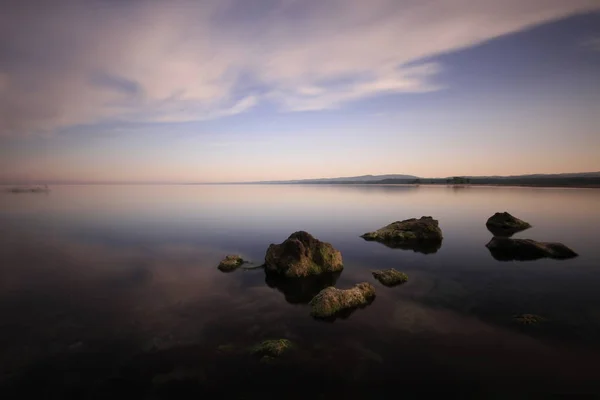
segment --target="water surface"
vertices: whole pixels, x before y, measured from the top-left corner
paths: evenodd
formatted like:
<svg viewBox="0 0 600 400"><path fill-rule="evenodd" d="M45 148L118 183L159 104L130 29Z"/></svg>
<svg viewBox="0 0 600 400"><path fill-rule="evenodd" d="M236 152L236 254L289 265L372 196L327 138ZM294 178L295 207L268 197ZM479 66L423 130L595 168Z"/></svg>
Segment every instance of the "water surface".
<svg viewBox="0 0 600 400"><path fill-rule="evenodd" d="M99 398L128 393L136 398L170 398L177 394L232 394L244 399L268 395L291 397L302 394L356 395L364 390L384 398L442 389L469 397L562 393L600 394L600 371L595 367L600 351L600 190L487 187L336 185L274 185L66 186L54 186L49 194L0 192L0 382L6 394L43 394L47 397ZM297 230L304 230L342 250L345 268L340 276L300 284L268 279L261 269L222 274L215 267L224 255L236 252L260 265L269 243L279 243ZM566 243L580 254L575 260L495 261L485 246L492 236L485 226L486 219L497 211L507 211L534 226L513 236ZM359 236L394 221L425 215L438 219L444 235L442 246L431 254L391 248L362 240ZM343 289L365 280L376 285L377 299L370 305L334 322L313 321L306 303L320 288L333 284ZM274 363L265 363L247 354L246 348L269 338L288 338L297 345L294 350ZM410 275L408 284L386 289L372 278L370 270L393 267ZM524 313L540 314L547 320L538 326L523 327L513 323L513 316Z"/></svg>

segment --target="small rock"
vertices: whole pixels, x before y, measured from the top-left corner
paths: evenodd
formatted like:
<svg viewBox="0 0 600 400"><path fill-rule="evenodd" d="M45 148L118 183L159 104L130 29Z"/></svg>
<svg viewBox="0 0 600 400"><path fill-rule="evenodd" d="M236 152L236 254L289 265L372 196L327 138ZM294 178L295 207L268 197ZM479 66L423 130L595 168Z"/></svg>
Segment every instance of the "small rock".
<svg viewBox="0 0 600 400"><path fill-rule="evenodd" d="M565 259L573 258L579 255L563 244L559 243L537 242L531 239L514 239L503 237L494 237L486 245L493 257L498 260L503 261L519 260L520 261L541 259L542 258Z"/></svg>
<svg viewBox="0 0 600 400"><path fill-rule="evenodd" d="M543 317L538 315L532 314L522 314L514 317L513 316L513 321L521 325L537 325L547 320Z"/></svg>
<svg viewBox="0 0 600 400"><path fill-rule="evenodd" d="M235 349L235 345L233 344L222 344L224 345L220 345L217 347L217 351L221 353L230 353L234 351Z"/></svg>
<svg viewBox="0 0 600 400"><path fill-rule="evenodd" d="M486 221L486 226L490 232L496 236L505 236L509 237L518 232L527 229L531 227L530 224L520 219L513 216L507 212L497 212Z"/></svg>
<svg viewBox="0 0 600 400"><path fill-rule="evenodd" d="M303 231L299 231L292 234L281 244L271 244L268 249L265 258L265 268L266 272L273 272L289 278L303 277L321 274L327 272L335 272L343 270L343 266L341 253L328 243L320 241L308 233Z"/></svg>
<svg viewBox="0 0 600 400"><path fill-rule="evenodd" d="M286 339L277 339L273 340L266 340L255 346L250 349L250 352L255 355L260 356L263 361L271 361L276 358L281 356L285 353L293 348L293 344L290 340Z"/></svg>
<svg viewBox="0 0 600 400"><path fill-rule="evenodd" d="M369 304L375 297L375 288L367 282L356 284L352 289L342 290L333 287L329 287L319 292L310 302L311 308L311 316L319 318L324 318L331 317L345 310L354 309Z"/></svg>
<svg viewBox="0 0 600 400"><path fill-rule="evenodd" d="M404 273L396 270L392 268L389 269L373 271L372 273L375 278L381 283L386 286L395 286L404 283L408 281L408 276Z"/></svg>
<svg viewBox="0 0 600 400"><path fill-rule="evenodd" d="M238 255L227 255L220 263L218 266L218 269L224 272L229 272L234 270L241 266L241 265L245 263L245 261Z"/></svg>

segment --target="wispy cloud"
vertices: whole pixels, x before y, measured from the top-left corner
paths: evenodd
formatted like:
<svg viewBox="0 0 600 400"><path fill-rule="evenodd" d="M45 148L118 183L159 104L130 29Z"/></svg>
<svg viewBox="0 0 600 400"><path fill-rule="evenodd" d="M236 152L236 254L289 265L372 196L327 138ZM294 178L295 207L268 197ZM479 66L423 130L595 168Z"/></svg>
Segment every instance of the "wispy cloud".
<svg viewBox="0 0 600 400"><path fill-rule="evenodd" d="M600 37L591 37L593 38L588 38L584 40L581 44L583 48L591 50L600 52Z"/></svg>
<svg viewBox="0 0 600 400"><path fill-rule="evenodd" d="M11 0L4 4L0 19L0 134L49 131L66 126L112 120L151 122L188 121L216 118L245 112L260 102L272 102L283 111L334 109L348 102L385 93L416 93L440 89L435 77L442 66L432 63L418 63L422 59L463 48L546 21L599 8L598 1L582 0L434 0L425 2L414 0L363 0L256 1L251 8L246 0L206 1L176 0L166 2L143 0L120 2L63 0L60 5L22 0Z"/></svg>

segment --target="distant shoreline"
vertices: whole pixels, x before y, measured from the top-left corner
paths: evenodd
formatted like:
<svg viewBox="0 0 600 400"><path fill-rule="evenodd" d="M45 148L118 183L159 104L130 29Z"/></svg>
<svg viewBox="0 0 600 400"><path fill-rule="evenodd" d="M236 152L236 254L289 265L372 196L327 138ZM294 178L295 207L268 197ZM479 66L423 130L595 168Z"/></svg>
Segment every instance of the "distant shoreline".
<svg viewBox="0 0 600 400"><path fill-rule="evenodd" d="M473 187L508 187L522 188L526 187L535 188L545 188L600 189L600 183L580 184L574 184L522 183L482 183L460 184L434 183L425 182L420 184L404 183L370 182L303 182L299 183L287 182L234 182L212 183L136 183L110 182L103 182L101 183L56 183L51 186L227 186L244 185L267 186L287 185L302 186L318 186L316 185L329 186L333 185L340 186L396 186L417 187L421 186L434 187L441 187L461 189L465 189ZM11 185L0 184L0 188L5 187L10 187ZM0 190L3 191L10 192L10 190Z"/></svg>

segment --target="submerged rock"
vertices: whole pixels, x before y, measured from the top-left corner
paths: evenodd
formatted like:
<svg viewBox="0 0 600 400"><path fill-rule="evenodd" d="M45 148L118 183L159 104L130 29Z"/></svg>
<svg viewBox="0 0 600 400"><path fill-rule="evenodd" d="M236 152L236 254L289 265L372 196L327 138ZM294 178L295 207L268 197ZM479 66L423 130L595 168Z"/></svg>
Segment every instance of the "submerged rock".
<svg viewBox="0 0 600 400"><path fill-rule="evenodd" d="M342 272L328 272L317 275L313 275L305 277L292 278L288 278L275 273L266 272L265 277L265 282L270 288L275 288L284 294L286 301L291 304L308 304L312 298L322 290L330 286L334 286L341 273Z"/></svg>
<svg viewBox="0 0 600 400"><path fill-rule="evenodd" d="M404 273L396 270L392 268L389 269L373 271L372 273L375 279L376 279L381 283L386 286L395 286L404 283L408 281L408 276Z"/></svg>
<svg viewBox="0 0 600 400"><path fill-rule="evenodd" d="M573 258L579 255L563 244L559 243L537 242L531 239L514 239L503 237L494 237L486 245L486 246L494 258L501 261L520 260L520 261L541 259L542 258L565 259Z"/></svg>
<svg viewBox="0 0 600 400"><path fill-rule="evenodd" d="M337 272L343 269L342 257L340 252L333 247L330 243L322 242L315 238L307 232L299 231L292 234L282 244L271 244L268 249L265 258L265 271L276 273L289 278L302 277L330 272Z"/></svg>
<svg viewBox="0 0 600 400"><path fill-rule="evenodd" d="M496 236L504 236L509 237L518 232L530 228L531 226L530 224L520 219L513 216L507 212L502 212L504 213L497 212L486 221L486 226L490 232Z"/></svg>
<svg viewBox="0 0 600 400"><path fill-rule="evenodd" d="M424 216L419 219L414 218L401 221L394 222L373 232L364 233L361 237L368 241L377 241L391 248L410 249L424 253L434 253L441 247L441 243L443 239L442 232L439 226L438 221L429 216Z"/></svg>
<svg viewBox="0 0 600 400"><path fill-rule="evenodd" d="M532 314L522 314L514 317L513 316L513 321L518 324L523 325L537 325L547 320L543 317L538 315Z"/></svg>
<svg viewBox="0 0 600 400"><path fill-rule="evenodd" d="M311 316L321 318L333 317L344 311L350 310L370 304L375 299L375 288L370 284L366 282L362 282L347 290L341 290L333 287L329 287L319 292L310 302L311 308Z"/></svg>
<svg viewBox="0 0 600 400"><path fill-rule="evenodd" d="M254 355L260 356L262 361L270 361L276 358L281 356L285 353L293 348L293 344L290 340L286 339L277 339L273 340L266 340L254 346L249 351Z"/></svg>
<svg viewBox="0 0 600 400"><path fill-rule="evenodd" d="M245 261L238 255L227 255L220 263L218 266L218 269L224 272L229 272L234 270L241 266L241 265L245 263Z"/></svg>

